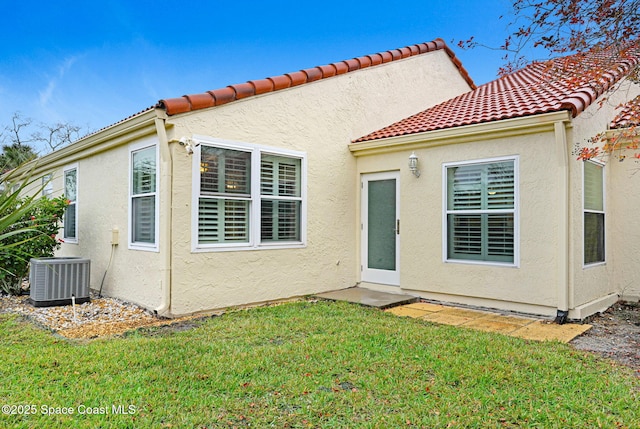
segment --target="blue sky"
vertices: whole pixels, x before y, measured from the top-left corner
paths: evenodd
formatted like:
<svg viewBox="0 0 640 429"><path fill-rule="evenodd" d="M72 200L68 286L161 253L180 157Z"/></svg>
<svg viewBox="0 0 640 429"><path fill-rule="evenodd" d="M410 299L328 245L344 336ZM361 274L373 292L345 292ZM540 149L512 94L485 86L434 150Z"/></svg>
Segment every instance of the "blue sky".
<svg viewBox="0 0 640 429"><path fill-rule="evenodd" d="M480 48L468 51L457 48L455 41L472 37L491 46L499 46L506 36L511 2L504 0L483 1L461 0L437 1L374 0L363 2L326 0L322 2L289 1L253 2L134 0L35 1L23 0L3 9L3 24L0 28L0 120L0 127L9 124L13 113L17 111L39 123L70 122L90 130L100 129L153 105L160 99L201 92L243 82L441 38L454 50L475 82L481 84L494 79L503 55L499 52Z"/></svg>

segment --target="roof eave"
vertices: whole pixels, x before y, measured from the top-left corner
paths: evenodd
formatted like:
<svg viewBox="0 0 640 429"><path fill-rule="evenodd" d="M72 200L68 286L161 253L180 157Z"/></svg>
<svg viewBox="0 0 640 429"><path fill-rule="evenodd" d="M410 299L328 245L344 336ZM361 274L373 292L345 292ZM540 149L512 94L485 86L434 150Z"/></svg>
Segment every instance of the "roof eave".
<svg viewBox="0 0 640 429"><path fill-rule="evenodd" d="M155 133L155 120L158 116L155 109L150 109L82 138L71 144L24 165L21 169L32 170L32 174L41 174L90 155L105 151L112 148Z"/></svg>
<svg viewBox="0 0 640 429"><path fill-rule="evenodd" d="M392 152L403 149L412 149L432 147L453 144L473 142L477 141L529 134L546 130L553 131L554 124L558 122L571 123L572 112L567 110L553 112L468 125L386 138L349 144L350 151L356 156L360 156Z"/></svg>

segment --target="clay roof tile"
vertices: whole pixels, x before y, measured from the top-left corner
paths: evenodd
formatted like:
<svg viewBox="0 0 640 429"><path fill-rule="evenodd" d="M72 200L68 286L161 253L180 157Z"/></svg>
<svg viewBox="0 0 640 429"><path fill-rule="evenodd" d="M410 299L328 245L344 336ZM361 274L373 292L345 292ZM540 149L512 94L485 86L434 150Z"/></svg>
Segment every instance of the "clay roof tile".
<svg viewBox="0 0 640 429"><path fill-rule="evenodd" d="M575 117L595 102L601 94L625 76L640 63L640 47L638 43L629 45L624 58L600 52L583 54L542 62L534 62L522 69L493 81L396 123L354 141L357 142L430 131L543 113L567 110ZM612 123L612 127L628 123L624 118L630 117L628 111L622 111L618 120ZM440 38L432 43L436 46L444 46L448 54L453 55ZM465 71L454 56L452 60L464 76ZM640 100L635 109L637 118L640 111ZM597 74L593 73L594 69L601 72Z"/></svg>
<svg viewBox="0 0 640 429"><path fill-rule="evenodd" d="M177 98L162 99L154 107L163 109L170 115L178 114L220 105L256 95L300 85L362 69L440 49L444 49L459 70L462 77L466 80L470 87L475 88L475 84L454 54L442 39L435 39L434 41L413 45L351 59L322 66L302 70L280 75L233 85L199 94L194 94Z"/></svg>
<svg viewBox="0 0 640 429"><path fill-rule="evenodd" d="M633 127L640 125L640 95L630 101L626 103L622 106L620 111L611 123L610 127L614 129Z"/></svg>
<svg viewBox="0 0 640 429"><path fill-rule="evenodd" d="M292 85L292 81L289 75L280 75L280 76L276 76L267 78L269 80L273 83L274 91L287 88L291 86Z"/></svg>
<svg viewBox="0 0 640 429"><path fill-rule="evenodd" d="M215 105L218 106L236 100L236 92L233 88L229 87L224 87L226 88L222 88L207 92L215 98Z"/></svg>
<svg viewBox="0 0 640 429"><path fill-rule="evenodd" d="M311 68L302 70L307 76L307 78L306 82L311 82L322 79L323 75L322 70L318 67L313 67L315 68Z"/></svg>
<svg viewBox="0 0 640 429"><path fill-rule="evenodd" d="M256 95L265 93L270 92L274 90L274 83L272 80L266 79L262 79L260 80L253 80L249 81L250 84L254 86L254 92Z"/></svg>

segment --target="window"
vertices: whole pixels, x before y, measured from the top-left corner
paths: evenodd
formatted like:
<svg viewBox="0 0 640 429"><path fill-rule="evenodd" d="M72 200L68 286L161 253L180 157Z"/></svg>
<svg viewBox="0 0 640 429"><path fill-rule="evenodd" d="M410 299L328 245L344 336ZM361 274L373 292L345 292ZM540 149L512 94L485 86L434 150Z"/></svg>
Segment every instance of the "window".
<svg viewBox="0 0 640 429"><path fill-rule="evenodd" d="M301 160L287 157L268 155L261 155L261 238L262 242L293 241L300 241L300 215L302 202L300 184Z"/></svg>
<svg viewBox="0 0 640 429"><path fill-rule="evenodd" d="M53 175L49 174L42 177L42 196L46 197L47 198L51 198L53 194L53 187L52 176Z"/></svg>
<svg viewBox="0 0 640 429"><path fill-rule="evenodd" d="M143 250L157 250L157 245L157 187L157 151L155 145L144 147L138 145L133 147L130 153L130 234L129 239L130 248L135 248Z"/></svg>
<svg viewBox="0 0 640 429"><path fill-rule="evenodd" d="M587 265L605 262L605 223L604 200L604 178L603 174L605 166L591 161L586 161L583 168L584 191L584 264Z"/></svg>
<svg viewBox="0 0 640 429"><path fill-rule="evenodd" d="M445 245L445 256L447 260L459 260L517 264L517 178L517 158L512 158L445 165L446 194Z"/></svg>
<svg viewBox="0 0 640 429"><path fill-rule="evenodd" d="M297 152L284 152L245 144L216 141L212 142L201 142L194 155L197 161L194 167L194 182L197 186L197 201L193 202L197 210L195 222L197 229L194 233L194 241L196 249L235 248L252 248L282 246L298 246L303 244L304 222L303 216L304 210L304 154Z"/></svg>
<svg viewBox="0 0 640 429"><path fill-rule="evenodd" d="M69 202L69 204L65 210L63 217L63 236L66 242L77 243L78 239L78 226L77 222L78 214L78 181L77 166L66 168L63 173L64 181L64 196Z"/></svg>

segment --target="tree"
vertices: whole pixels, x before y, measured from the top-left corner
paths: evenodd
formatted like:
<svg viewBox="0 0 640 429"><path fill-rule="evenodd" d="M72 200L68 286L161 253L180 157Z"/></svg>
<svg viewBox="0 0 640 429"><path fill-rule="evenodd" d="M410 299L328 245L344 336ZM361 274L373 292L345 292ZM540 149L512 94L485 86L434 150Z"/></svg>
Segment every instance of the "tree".
<svg viewBox="0 0 640 429"><path fill-rule="evenodd" d="M31 146L18 144L12 144L10 145L3 145L2 150L3 151L0 155L0 174L2 174L36 158L37 155Z"/></svg>
<svg viewBox="0 0 640 429"><path fill-rule="evenodd" d="M52 124L40 123L34 126L32 118L25 117L19 112L15 112L11 119L11 123L0 130L0 142L3 151L0 155L0 173L5 172L36 158L39 154L32 145L37 144L43 145L47 153L67 145L80 138L83 128L72 123L59 122Z"/></svg>
<svg viewBox="0 0 640 429"><path fill-rule="evenodd" d="M515 0L513 6L514 16L509 28L515 29L506 39L502 49L506 52L505 59L507 63L501 72L508 72L530 61L523 54L526 48L540 48L553 56L597 50L619 56L624 56L630 41L637 41L640 34L640 0Z"/></svg>
<svg viewBox="0 0 640 429"><path fill-rule="evenodd" d="M550 67L547 72L549 81L554 81L554 74L561 75L568 69L580 68L581 79L573 83L578 88L586 83L598 85L606 71L611 69L614 63L626 60L631 64L636 64L626 78L640 84L640 65L637 61L640 38L640 0L514 0L510 24L510 33L498 49L504 51L504 64L498 71L500 75L506 75L525 66L531 62L542 59L531 57L542 52L546 58L564 56L566 61L557 63L560 68ZM598 156L616 154L619 160L625 160L623 149L639 149L640 139L637 127L640 123L640 100L634 100L626 106L620 106L625 117L625 128L616 134L600 134L589 139L590 146L577 148L575 153L579 159L584 160ZM483 45L473 39L457 43L460 47L469 48ZM598 57L600 66L584 68L584 59ZM598 101L603 104L607 98L606 94ZM639 161L640 154L635 153L634 158Z"/></svg>
<svg viewBox="0 0 640 429"><path fill-rule="evenodd" d="M80 137L81 127L70 123L58 122L50 125L46 124L39 124L39 130L32 134L33 141L44 143L49 151L53 151L59 148L67 145L78 139Z"/></svg>

